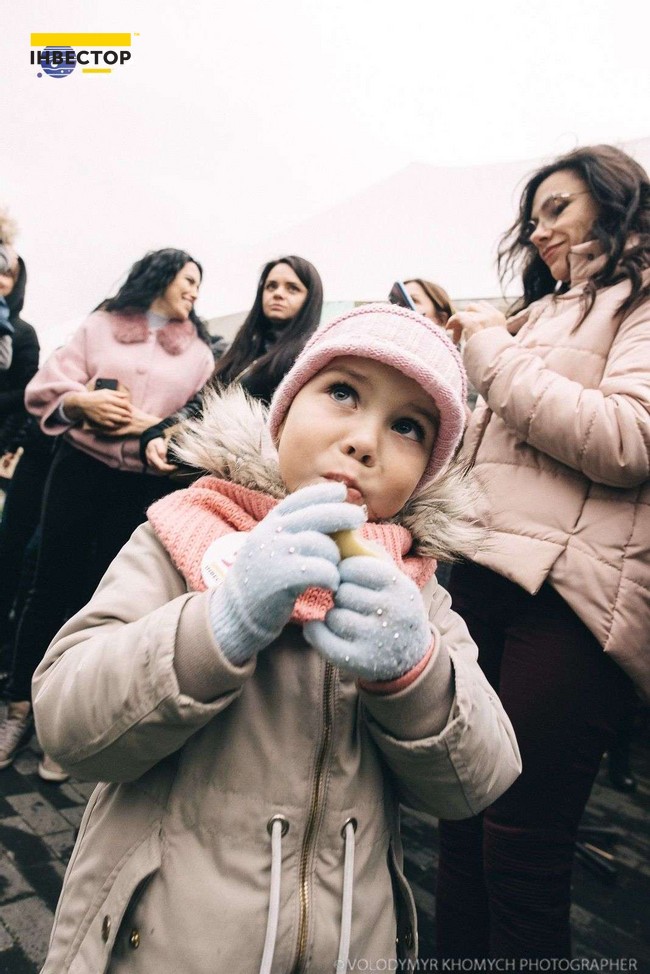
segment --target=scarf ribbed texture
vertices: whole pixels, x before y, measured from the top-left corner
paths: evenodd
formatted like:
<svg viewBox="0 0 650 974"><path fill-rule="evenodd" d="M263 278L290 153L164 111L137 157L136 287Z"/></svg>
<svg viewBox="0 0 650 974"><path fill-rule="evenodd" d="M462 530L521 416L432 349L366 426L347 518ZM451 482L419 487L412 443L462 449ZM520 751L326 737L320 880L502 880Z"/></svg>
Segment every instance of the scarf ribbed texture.
<svg viewBox="0 0 650 974"><path fill-rule="evenodd" d="M277 505L277 500L263 493L211 476L205 476L188 488L167 495L149 508L147 516L156 534L192 590L203 591L207 589L201 573L201 560L206 549L218 538L233 532L249 532ZM391 557L399 568L422 589L435 571L436 563L433 559L408 555L412 545L412 535L401 525L378 523L366 523L359 530L364 538L381 546ZM333 604L332 592L310 587L296 602L291 621L299 623L322 619Z"/></svg>

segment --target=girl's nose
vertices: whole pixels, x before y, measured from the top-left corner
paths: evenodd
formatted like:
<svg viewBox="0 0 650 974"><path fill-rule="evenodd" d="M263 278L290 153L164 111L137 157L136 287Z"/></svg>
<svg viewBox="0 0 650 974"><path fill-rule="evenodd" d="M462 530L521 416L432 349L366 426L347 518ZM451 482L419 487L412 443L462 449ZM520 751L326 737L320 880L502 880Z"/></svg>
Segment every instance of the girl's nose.
<svg viewBox="0 0 650 974"><path fill-rule="evenodd" d="M371 425L365 425L349 433L343 440L341 445L344 454L355 459L365 466L371 466L375 463L377 454L377 435Z"/></svg>

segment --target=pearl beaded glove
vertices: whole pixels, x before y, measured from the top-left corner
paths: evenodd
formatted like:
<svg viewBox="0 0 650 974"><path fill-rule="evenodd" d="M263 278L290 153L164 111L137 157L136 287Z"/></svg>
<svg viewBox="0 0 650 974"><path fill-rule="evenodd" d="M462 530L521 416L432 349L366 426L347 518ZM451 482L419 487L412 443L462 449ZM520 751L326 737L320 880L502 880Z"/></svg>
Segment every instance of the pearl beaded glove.
<svg viewBox="0 0 650 974"><path fill-rule="evenodd" d="M337 591L339 583L338 564L340 560L339 550L328 534L360 526L366 518L362 508L345 502L347 488L341 483L325 482L300 489L279 503L250 534L238 553L222 584L213 590L211 596L210 619L215 638L225 656L236 665L244 662L276 639L290 619L297 597L313 586Z"/></svg>
<svg viewBox="0 0 650 974"><path fill-rule="evenodd" d="M335 605L327 614L324 622L309 622L304 625L304 634L307 641L332 663L370 681L392 680L406 673L422 660L432 642L432 634L422 598L416 585L392 563L369 557L352 557L340 562L339 571L341 581L334 598Z"/></svg>

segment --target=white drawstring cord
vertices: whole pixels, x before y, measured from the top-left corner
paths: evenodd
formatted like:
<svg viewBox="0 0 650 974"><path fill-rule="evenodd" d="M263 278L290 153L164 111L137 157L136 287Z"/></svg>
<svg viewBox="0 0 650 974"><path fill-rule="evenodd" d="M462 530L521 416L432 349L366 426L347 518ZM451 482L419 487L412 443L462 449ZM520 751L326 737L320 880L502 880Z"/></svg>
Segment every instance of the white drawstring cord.
<svg viewBox="0 0 650 974"><path fill-rule="evenodd" d="M288 830L288 823L284 816L273 816L266 827L270 831L272 852L270 893L269 908L263 954L260 970L260 974L270 974L276 942L279 916L281 868L282 863L281 848L282 837Z"/></svg>
<svg viewBox="0 0 650 974"><path fill-rule="evenodd" d="M282 861L281 846L282 838L288 830L288 821L281 815L273 817L266 826L271 835L272 857L269 908L263 954L259 974L270 974L276 944L279 916L281 869ZM355 819L348 819L342 830L344 842L343 888L341 910L341 927L338 956L336 970L343 971L347 969L351 936L354 872L355 834L357 823Z"/></svg>
<svg viewBox="0 0 650 974"><path fill-rule="evenodd" d="M343 876L342 912L339 950L336 971L347 971L351 934L353 886L354 876L354 862L356 819L350 819L345 824L342 830L345 842Z"/></svg>

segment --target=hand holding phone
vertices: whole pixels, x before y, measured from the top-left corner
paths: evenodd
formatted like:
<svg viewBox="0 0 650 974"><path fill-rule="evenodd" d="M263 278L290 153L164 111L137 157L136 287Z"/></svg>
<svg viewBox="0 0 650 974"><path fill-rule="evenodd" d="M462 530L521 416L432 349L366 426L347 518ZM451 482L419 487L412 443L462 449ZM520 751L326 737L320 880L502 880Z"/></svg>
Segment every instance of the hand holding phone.
<svg viewBox="0 0 650 974"><path fill-rule="evenodd" d="M118 379L110 377L99 377L88 384L88 392L81 394L79 403L83 416L82 428L96 430L114 430L129 423L132 418L132 407L128 390L122 386Z"/></svg>
<svg viewBox="0 0 650 974"><path fill-rule="evenodd" d="M416 310L415 306L406 289L404 283L400 281L396 281L393 285L389 293L388 298L391 303L407 308L414 311Z"/></svg>

